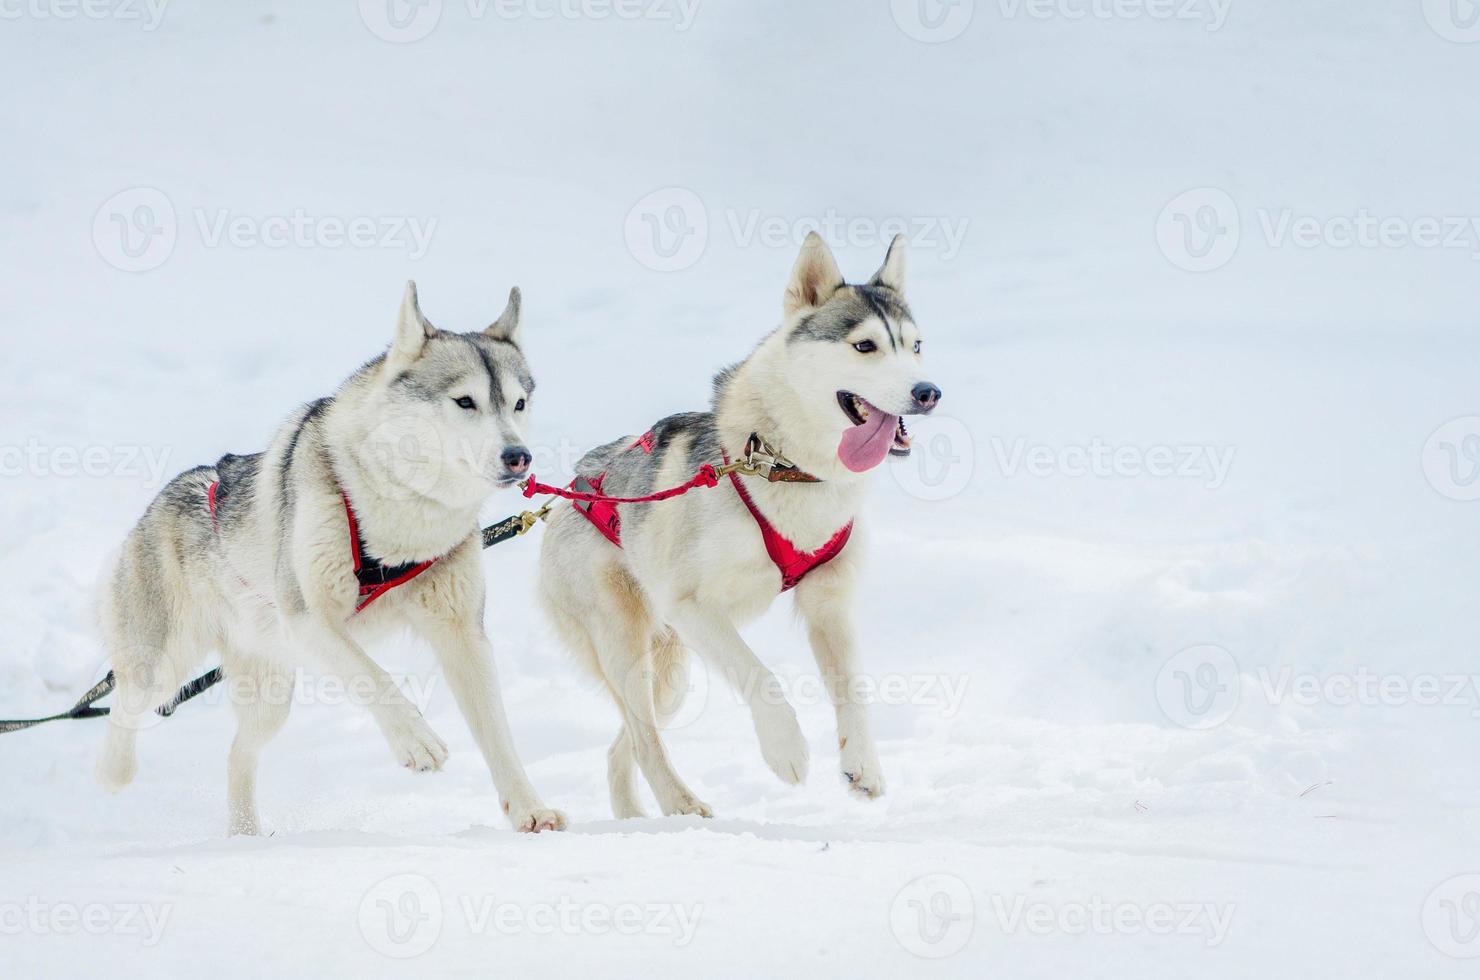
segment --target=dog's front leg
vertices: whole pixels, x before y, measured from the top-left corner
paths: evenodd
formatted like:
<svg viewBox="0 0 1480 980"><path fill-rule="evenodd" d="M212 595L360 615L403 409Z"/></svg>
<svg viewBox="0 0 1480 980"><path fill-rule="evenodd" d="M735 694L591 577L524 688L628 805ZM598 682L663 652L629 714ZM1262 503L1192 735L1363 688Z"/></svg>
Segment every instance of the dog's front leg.
<svg viewBox="0 0 1480 980"><path fill-rule="evenodd" d="M565 830L568 820L563 812L546 807L530 782L515 749L507 721L491 646L479 622L448 620L425 613L417 617L416 626L434 650L457 703L488 766L504 811L517 831Z"/></svg>
<svg viewBox="0 0 1480 980"><path fill-rule="evenodd" d="M346 690L360 690L367 683L374 691L373 701L369 706L398 763L413 771L423 772L441 769L448 756L448 749L425 720L420 710L406 698L394 681L354 640L343 626L328 618L309 614L293 625L293 631L308 652L339 677Z"/></svg>
<svg viewBox="0 0 1480 980"><path fill-rule="evenodd" d="M852 791L864 798L877 798L885 793L885 783L868 719L866 703L857 687L857 644L851 619L852 569L841 558L808 575L795 589L797 608L808 628L809 640L824 683L836 711L842 773Z"/></svg>
<svg viewBox="0 0 1480 980"><path fill-rule="evenodd" d="M805 783L809 766L809 751L794 710L787 700L779 679L762 664L726 616L715 612L692 600L676 603L667 617L683 641L704 656L721 671L732 685L747 700L765 761L775 774L785 782L795 784Z"/></svg>

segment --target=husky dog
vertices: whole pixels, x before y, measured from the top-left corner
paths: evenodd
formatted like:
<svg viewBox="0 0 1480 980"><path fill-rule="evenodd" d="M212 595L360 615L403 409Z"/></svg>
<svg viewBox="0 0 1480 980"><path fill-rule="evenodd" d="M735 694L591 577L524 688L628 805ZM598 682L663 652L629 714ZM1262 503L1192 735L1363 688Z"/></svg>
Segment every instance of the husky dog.
<svg viewBox="0 0 1480 980"><path fill-rule="evenodd" d="M211 649L220 654L239 724L228 758L229 833L260 833L254 790L260 750L283 726L290 707L296 667L307 662L365 697L397 763L418 772L441 769L449 750L387 673L370 658L361 642L406 625L430 643L491 772L505 812L517 830L564 829L565 815L542 804L514 751L483 620L485 588L480 561L479 507L496 487L509 487L526 473L531 459L523 435L535 383L519 346L520 294L514 289L501 317L480 334L440 332L421 314L414 283L408 283L389 350L348 377L336 394L302 407L279 429L267 451L192 469L167 484L129 535L104 587L99 617L118 688L97 776L112 791L129 784L136 771L135 737Z"/></svg>
<svg viewBox="0 0 1480 980"><path fill-rule="evenodd" d="M896 237L882 267L866 285L846 285L829 247L815 233L807 237L785 293L783 322L747 359L717 375L711 412L670 415L640 437L629 435L589 452L576 466L580 477L609 497L635 497L682 483L705 464L739 457L755 434L809 483L789 483L742 477L665 502L620 505L617 546L597 520L568 505L554 511L542 547L538 592L560 635L615 698L624 725L608 753L610 796L616 817L641 816L633 763L642 770L664 814L713 814L676 773L659 735L659 726L676 712L686 689L689 647L709 659L747 700L765 762L785 783L799 784L808 776L808 746L777 679L743 640L735 624L760 615L790 585L837 716L842 773L852 791L865 799L880 796L886 788L863 704L851 696L858 657L849 607L863 556L858 536L846 534L857 517L871 471L889 454L908 455L910 441L900 416L933 411L942 392L922 377L921 336L905 301L905 243ZM771 546L778 534L797 552L836 555L795 581L787 579Z"/></svg>

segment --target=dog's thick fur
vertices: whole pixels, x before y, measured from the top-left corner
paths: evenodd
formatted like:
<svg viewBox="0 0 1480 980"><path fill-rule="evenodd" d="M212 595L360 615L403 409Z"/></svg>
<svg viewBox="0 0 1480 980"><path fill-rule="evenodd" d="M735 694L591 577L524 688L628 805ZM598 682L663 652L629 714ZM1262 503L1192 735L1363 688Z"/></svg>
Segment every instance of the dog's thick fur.
<svg viewBox="0 0 1480 980"><path fill-rule="evenodd" d="M104 587L100 611L104 637L118 685L98 775L114 791L130 782L136 771L135 736L213 649L219 652L240 724L228 760L229 833L260 833L255 791L259 752L287 720L297 666L309 666L337 679L346 691L363 691L396 762L418 772L441 769L449 750L361 643L405 625L430 643L488 766L506 814L519 830L563 829L566 817L542 803L520 764L508 729L483 619L485 589L478 532L479 507L495 487L511 485L529 464L522 433L534 384L519 345L520 301L515 289L503 315L482 333L456 334L436 330L420 312L414 284L408 284L390 349L352 374L335 395L304 406L280 429L267 451L192 469L167 484L131 532ZM352 504L366 551L388 567L437 558L432 567L355 614L358 592L343 493ZM208 486L218 481L216 516L208 509Z"/></svg>
<svg viewBox="0 0 1480 980"><path fill-rule="evenodd" d="M699 650L747 699L766 764L784 781L795 784L806 779L810 756L793 708L784 700L778 680L747 645L735 625L763 612L781 592L781 578L746 507L726 479L717 487L658 503L622 505L620 550L568 504L556 509L542 544L538 594L562 638L613 695L624 723L608 754L610 796L616 817L641 816L633 761L648 781L664 814L712 814L676 773L659 735L659 726L679 708L687 684L688 648ZM805 242L785 295L783 322L747 359L716 377L712 412L673 415L654 425L652 454L630 448L635 432L586 454L576 469L587 478L605 471L604 493L633 497L686 481L701 465L739 456L751 433L758 433L796 465L823 480L815 484L745 482L758 509L802 551L815 551L858 515L870 474L851 472L838 458L839 437L852 423L840 408L839 391L852 392L898 416L930 410L912 396L923 376L918 349L919 332L904 300L904 240L896 239L882 268L866 286L846 286L828 246L815 233ZM861 529L857 526L841 555L810 573L795 589L796 604L835 704L843 775L855 793L872 798L884 793L884 781L864 706L849 695L858 666L850 605L864 550ZM871 353L854 348L864 340L875 343Z"/></svg>

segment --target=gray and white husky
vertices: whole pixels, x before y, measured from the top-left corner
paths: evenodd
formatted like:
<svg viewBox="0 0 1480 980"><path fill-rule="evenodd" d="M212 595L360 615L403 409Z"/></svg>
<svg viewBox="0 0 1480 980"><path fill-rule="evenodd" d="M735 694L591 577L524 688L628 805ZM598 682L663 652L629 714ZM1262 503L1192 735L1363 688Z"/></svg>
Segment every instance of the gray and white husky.
<svg viewBox="0 0 1480 980"><path fill-rule="evenodd" d="M643 435L630 434L587 454L576 466L581 477L609 496L636 497L685 482L703 464L738 458L755 436L816 482L775 482L743 476L744 493L728 481L663 502L620 505L617 541L573 505L556 509L542 544L539 594L561 637L613 694L624 724L608 753L610 797L616 817L641 816L633 762L642 770L664 814L713 814L676 773L658 730L678 710L687 687L688 648L708 658L747 700L765 762L783 781L804 782L809 766L808 746L778 681L739 634L735 625L762 613L790 584L837 717L842 773L853 792L872 799L886 788L863 703L856 698L857 644L849 606L862 563L861 535L842 530L857 520L869 477L888 454L907 455L910 441L900 416L930 412L942 395L923 375L921 334L905 301L905 243L896 237L881 268L866 285L846 285L830 249L816 233L805 241L785 293L783 323L742 362L715 378L712 410L668 416ZM802 554L843 549L794 583L788 581L761 528L767 526Z"/></svg>
<svg viewBox="0 0 1480 980"><path fill-rule="evenodd" d="M299 665L315 667L367 702L398 764L419 772L441 769L448 748L361 644L396 627L409 626L430 644L491 772L506 815L522 832L565 828L565 815L546 807L527 778L511 741L483 619L485 591L478 530L479 507L495 488L510 486L526 473L531 459L523 437L535 384L519 345L520 295L515 289L503 314L483 332L462 334L439 331L421 314L414 283L408 283L389 350L348 377L336 394L298 409L261 454L227 457L179 475L164 488L129 535L103 588L100 622L118 686L97 775L113 791L129 783L136 772L135 737L211 650L219 651L239 725L228 759L229 832L259 833L255 788L260 750L286 722ZM430 561L430 567L382 593L375 590Z"/></svg>

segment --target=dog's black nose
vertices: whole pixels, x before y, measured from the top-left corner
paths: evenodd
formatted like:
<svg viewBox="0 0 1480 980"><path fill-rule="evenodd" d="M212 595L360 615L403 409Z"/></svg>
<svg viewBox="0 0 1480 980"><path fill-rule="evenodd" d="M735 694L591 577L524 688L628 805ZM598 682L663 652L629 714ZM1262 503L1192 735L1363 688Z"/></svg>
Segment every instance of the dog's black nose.
<svg viewBox="0 0 1480 980"><path fill-rule="evenodd" d="M513 473L521 473L527 469L532 461L532 457L529 451L521 445L505 449L501 455L501 459L505 466Z"/></svg>
<svg viewBox="0 0 1480 980"><path fill-rule="evenodd" d="M932 384L923 382L916 385L911 391L916 404L922 411L928 412L934 409L942 396L941 390Z"/></svg>

